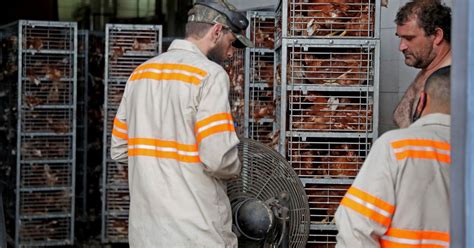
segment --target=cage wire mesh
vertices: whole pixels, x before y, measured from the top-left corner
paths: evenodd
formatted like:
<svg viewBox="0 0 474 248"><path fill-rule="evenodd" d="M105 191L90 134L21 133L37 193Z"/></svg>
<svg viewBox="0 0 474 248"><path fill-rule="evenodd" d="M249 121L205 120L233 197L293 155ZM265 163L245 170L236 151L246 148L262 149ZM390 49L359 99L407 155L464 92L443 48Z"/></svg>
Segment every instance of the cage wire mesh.
<svg viewBox="0 0 474 248"><path fill-rule="evenodd" d="M5 142L0 142L5 150L11 152L1 154L1 159L9 169L2 174L1 180L7 182L13 193L6 193L6 222L8 233L14 240L16 247L59 246L72 245L74 241L75 188L76 94L76 63L77 27L75 23L34 21L21 20L1 27L2 35L2 62L3 80L0 95L8 100L1 101L0 108L3 118L0 129L5 130Z"/></svg>
<svg viewBox="0 0 474 248"><path fill-rule="evenodd" d="M242 165L242 170L240 178L229 180L227 190L231 204L247 197L255 198L264 202L272 198L278 197L282 191L289 193L289 248L305 247L308 236L310 220L309 216L308 201L302 184L298 177L284 158L279 153L260 143L243 137L239 145L239 155Z"/></svg>
<svg viewBox="0 0 474 248"><path fill-rule="evenodd" d="M162 25L157 25L106 24L105 76L104 127L103 148L102 205L102 230L101 238L103 243L118 243L127 242L128 230L128 212L130 200L128 190L128 168L127 164L116 162L110 159L110 143L114 117L119 106L122 97L126 82L134 69L147 60L161 53L162 39Z"/></svg>
<svg viewBox="0 0 474 248"><path fill-rule="evenodd" d="M233 118L236 131L238 136L243 137L245 132L244 127L245 119L244 100L245 102L244 89L245 78L244 65L244 57L245 49L239 49L235 48L232 58L228 60L224 63L224 68L229 75L230 83L229 101L231 109L231 113Z"/></svg>

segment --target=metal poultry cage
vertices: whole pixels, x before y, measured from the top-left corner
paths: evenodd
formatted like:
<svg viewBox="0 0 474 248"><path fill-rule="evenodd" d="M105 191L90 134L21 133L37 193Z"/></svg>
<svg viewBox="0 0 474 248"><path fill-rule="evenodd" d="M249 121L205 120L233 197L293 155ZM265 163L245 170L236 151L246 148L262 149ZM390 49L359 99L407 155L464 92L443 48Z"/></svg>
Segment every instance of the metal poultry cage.
<svg viewBox="0 0 474 248"><path fill-rule="evenodd" d="M17 170L3 176L15 186L15 195L8 199L15 202L14 210L6 208L7 218L14 218L14 223L7 223L15 238L15 247L44 246L57 246L72 245L74 240L75 188L76 142L76 95L77 23L61 22L28 21L23 20L1 27L4 32L2 55L2 65L5 72L4 83L9 85L9 100L2 103L9 105L8 118L11 118L7 129L15 129L8 132L8 145L11 152L7 159L9 166Z"/></svg>
<svg viewBox="0 0 474 248"><path fill-rule="evenodd" d="M83 218L85 218L87 214L87 169L88 125L88 98L89 66L89 61L88 57L89 51L89 31L85 30L79 30L78 33L77 84L77 143L76 147L77 155L76 165L77 169L76 178L77 176L76 185L76 198L78 203L78 215Z"/></svg>
<svg viewBox="0 0 474 248"><path fill-rule="evenodd" d="M347 38L360 39L379 38L380 14L380 0L359 0L337 1L305 0L282 0L276 11L276 24L277 30L276 37L281 38L292 38L347 39Z"/></svg>
<svg viewBox="0 0 474 248"><path fill-rule="evenodd" d="M127 164L120 163L113 161L110 157L110 143L114 117L119 106L126 83L133 70L141 64L151 58L161 53L162 41L162 25L157 25L106 24L105 72L104 79L105 93L104 110L103 163L102 186L102 222L101 241L107 243L114 243L127 242L128 224L127 226L129 204L128 187L128 168Z"/></svg>
<svg viewBox="0 0 474 248"><path fill-rule="evenodd" d="M273 124L275 115L274 80L274 64L275 54L273 49L274 43L273 35L275 30L274 25L274 13L262 11L248 11L247 16L250 21L250 27L247 31L247 36L251 37L251 39L255 46L254 48L247 48L245 54L245 98L244 121L245 136L273 147L274 143L276 130Z"/></svg>
<svg viewBox="0 0 474 248"><path fill-rule="evenodd" d="M234 53L231 59L225 62L224 67L228 74L229 75L230 83L229 101L231 109L231 113L233 118L236 132L238 136L245 136L244 122L245 124L245 105L244 103L245 99L244 90L245 78L244 61L245 49L234 49Z"/></svg>
<svg viewBox="0 0 474 248"><path fill-rule="evenodd" d="M337 231L334 221L334 214L342 198L359 171L378 132L379 63L380 51L379 34L380 0L355 0L343 1L295 0L283 0L277 10L275 20L275 86L276 116L274 125L279 131L278 149L288 160L304 184L309 200L312 223L307 247L335 247Z"/></svg>

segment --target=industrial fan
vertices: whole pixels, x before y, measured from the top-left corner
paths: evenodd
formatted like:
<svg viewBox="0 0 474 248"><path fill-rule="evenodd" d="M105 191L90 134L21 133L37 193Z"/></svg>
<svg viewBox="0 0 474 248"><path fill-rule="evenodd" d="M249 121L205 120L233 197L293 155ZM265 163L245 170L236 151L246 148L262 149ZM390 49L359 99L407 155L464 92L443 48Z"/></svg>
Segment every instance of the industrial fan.
<svg viewBox="0 0 474 248"><path fill-rule="evenodd" d="M310 216L307 198L302 184L295 172L285 159L277 152L266 146L250 139L242 138L239 147L239 154L242 164L241 177L228 182L228 195L232 206L233 222L233 230L239 238L239 247L251 248L258 247L289 247L293 248L305 247L309 234Z"/></svg>

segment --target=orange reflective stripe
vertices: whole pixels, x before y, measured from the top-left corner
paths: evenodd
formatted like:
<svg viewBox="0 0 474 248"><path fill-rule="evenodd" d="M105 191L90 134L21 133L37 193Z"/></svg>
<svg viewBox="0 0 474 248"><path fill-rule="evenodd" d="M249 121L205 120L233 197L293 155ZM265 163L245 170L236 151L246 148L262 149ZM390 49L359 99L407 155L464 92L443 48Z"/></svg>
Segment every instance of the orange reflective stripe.
<svg viewBox="0 0 474 248"><path fill-rule="evenodd" d="M178 154L177 152L172 152L155 150L145 149L129 149L128 152L128 156L145 156L162 158L173 159L183 162L194 163L198 163L201 161L200 160L199 156L190 156Z"/></svg>
<svg viewBox="0 0 474 248"><path fill-rule="evenodd" d="M388 203L383 200L356 188L357 187L352 186L347 192L347 193L355 196L361 200L367 203L369 203L389 213L389 214L393 214L395 210L394 206Z"/></svg>
<svg viewBox="0 0 474 248"><path fill-rule="evenodd" d="M112 131L112 135L119 138L123 139L128 140L128 134L126 133L121 132L114 128Z"/></svg>
<svg viewBox="0 0 474 248"><path fill-rule="evenodd" d="M347 197L344 197L341 202L341 206L342 205L351 209L362 215L363 215L376 222L379 223L384 226L388 227L389 226L391 222L391 218L385 216L373 210L368 208L362 204L358 203Z"/></svg>
<svg viewBox="0 0 474 248"><path fill-rule="evenodd" d="M114 121L113 125L115 126L113 127L117 127L121 129L125 130L129 129L127 127L127 124L126 123L121 121L117 118L115 118Z"/></svg>
<svg viewBox="0 0 474 248"><path fill-rule="evenodd" d="M445 232L433 231L424 231L412 230L408 230L393 228L389 228L385 235L388 236L399 238L410 239L423 240L421 239L436 240L446 242L450 242L450 237L449 233Z"/></svg>
<svg viewBox="0 0 474 248"><path fill-rule="evenodd" d="M166 141L157 139L143 138L130 138L128 142L128 145L146 145L160 147L167 147L176 148L177 150L189 152L198 152L198 149L197 144L187 145L189 144L181 144L177 142L173 141Z"/></svg>
<svg viewBox="0 0 474 248"><path fill-rule="evenodd" d="M229 131L235 131L234 125L229 123L227 124L223 124L214 126L207 129L203 131L198 133L196 137L198 145L204 138L205 138L211 135L222 132Z"/></svg>
<svg viewBox="0 0 474 248"><path fill-rule="evenodd" d="M451 163L451 160L450 155L436 152L434 151L430 151L410 150L406 150L401 152L395 153L397 160L402 160L407 158L426 159L430 159L435 160L446 163Z"/></svg>
<svg viewBox="0 0 474 248"><path fill-rule="evenodd" d="M383 238L380 242L381 248L446 248L450 246L431 244L415 244L417 245L409 244L401 244L397 242L393 242L388 240L383 240Z"/></svg>
<svg viewBox="0 0 474 248"><path fill-rule="evenodd" d="M140 72L132 74L132 75L129 80L131 81L143 79L164 80L174 80L192 84L194 85L198 85L201 83L201 79L197 78L198 77L177 73L159 73L147 71L148 72Z"/></svg>
<svg viewBox="0 0 474 248"><path fill-rule="evenodd" d="M207 72L196 67L190 66L191 65L179 64L170 64L150 63L149 63L141 65L134 71L146 70L146 69L167 70L176 70L185 71L190 73L194 73L204 77L207 75Z"/></svg>
<svg viewBox="0 0 474 248"><path fill-rule="evenodd" d="M402 148L408 146L415 146L430 147L442 150L450 150L450 144L446 142L433 140L423 139L407 139L405 140L401 140L393 142L391 144L394 149Z"/></svg>
<svg viewBox="0 0 474 248"><path fill-rule="evenodd" d="M195 125L195 132L197 133L199 129L214 122L218 121L227 120L233 122L232 115L229 113L219 113L214 115L213 115L197 122Z"/></svg>

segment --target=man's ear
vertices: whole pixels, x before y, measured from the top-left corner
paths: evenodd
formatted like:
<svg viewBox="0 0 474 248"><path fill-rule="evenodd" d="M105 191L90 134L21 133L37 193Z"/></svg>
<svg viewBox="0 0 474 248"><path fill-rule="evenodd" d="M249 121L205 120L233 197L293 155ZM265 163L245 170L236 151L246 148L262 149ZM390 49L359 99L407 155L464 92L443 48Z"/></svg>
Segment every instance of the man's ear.
<svg viewBox="0 0 474 248"><path fill-rule="evenodd" d="M420 116L421 116L426 106L428 94L424 91L423 90L420 94L419 102L417 106L416 113Z"/></svg>
<svg viewBox="0 0 474 248"><path fill-rule="evenodd" d="M223 25L219 23L217 23L213 25L210 30L211 34L212 41L215 43L217 43L217 41L222 34L223 26Z"/></svg>
<svg viewBox="0 0 474 248"><path fill-rule="evenodd" d="M444 39L444 32L441 28L437 27L435 30L434 35L433 33L434 37L434 44L436 45L440 45Z"/></svg>

